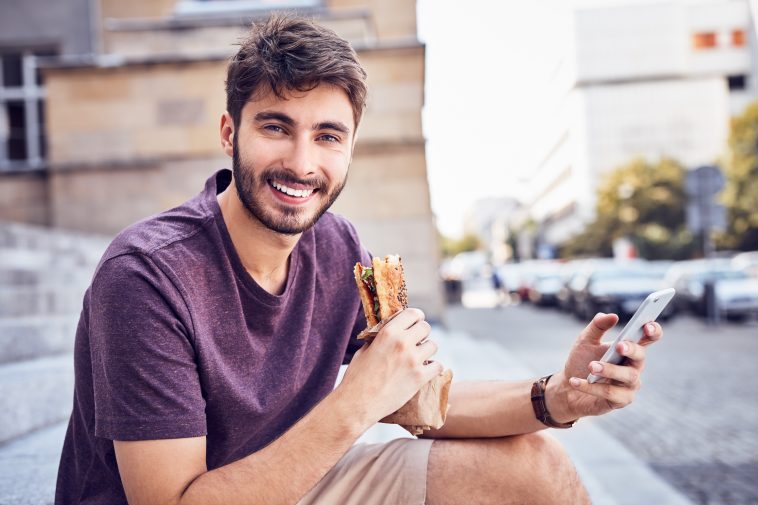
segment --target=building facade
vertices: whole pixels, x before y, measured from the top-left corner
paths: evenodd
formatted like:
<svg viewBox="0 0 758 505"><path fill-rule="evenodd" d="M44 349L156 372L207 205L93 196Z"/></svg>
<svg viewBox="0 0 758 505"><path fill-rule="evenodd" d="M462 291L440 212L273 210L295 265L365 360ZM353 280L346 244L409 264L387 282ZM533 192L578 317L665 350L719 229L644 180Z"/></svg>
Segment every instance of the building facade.
<svg viewBox="0 0 758 505"><path fill-rule="evenodd" d="M725 149L730 116L740 112L755 95L757 83L750 73L756 43L749 2L741 0L723 0L707 2L685 2L667 1L609 7L591 7L575 9L570 14L570 36L547 92L541 115L545 118L534 137L542 140L528 171L528 208L533 219L540 224L542 238L549 244L556 245L577 233L594 217L596 189L604 173L639 157L654 160L664 156L674 158L691 168L715 162Z"/></svg>
<svg viewBox="0 0 758 505"><path fill-rule="evenodd" d="M219 147L218 126L225 104L226 63L252 18L266 16L272 8L299 10L338 32L353 44L369 76L369 102L360 129L347 186L332 210L348 217L355 224L367 247L376 255L399 253L404 259L411 303L424 309L433 317L441 315L441 296L437 272L439 250L432 216L426 172L425 145L421 129L425 52L416 35L415 1L407 0L348 0L269 2L241 0L172 0L127 2L103 0L90 6L98 28L90 53L71 54L46 62L44 70L46 158L36 170L6 170L0 174L0 219L49 225L54 227L112 234L134 221L177 205L201 190L203 181L216 170L232 164Z"/></svg>

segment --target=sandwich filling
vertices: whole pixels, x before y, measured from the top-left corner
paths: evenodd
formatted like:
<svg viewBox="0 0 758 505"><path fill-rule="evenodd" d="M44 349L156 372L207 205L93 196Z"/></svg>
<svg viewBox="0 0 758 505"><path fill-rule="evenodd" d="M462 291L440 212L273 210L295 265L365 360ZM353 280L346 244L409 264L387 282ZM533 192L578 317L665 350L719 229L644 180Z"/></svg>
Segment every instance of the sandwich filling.
<svg viewBox="0 0 758 505"><path fill-rule="evenodd" d="M381 320L380 313L380 307L377 295L373 267L363 267L361 273L361 280L368 290L369 291L373 306L373 310L377 320Z"/></svg>

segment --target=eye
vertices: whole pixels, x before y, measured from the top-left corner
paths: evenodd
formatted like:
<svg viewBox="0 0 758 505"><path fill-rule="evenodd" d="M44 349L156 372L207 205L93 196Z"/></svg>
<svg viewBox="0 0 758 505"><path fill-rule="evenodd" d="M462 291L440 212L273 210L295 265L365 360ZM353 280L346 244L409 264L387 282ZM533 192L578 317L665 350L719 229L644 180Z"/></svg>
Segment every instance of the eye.
<svg viewBox="0 0 758 505"><path fill-rule="evenodd" d="M270 132L275 133L285 133L285 130L280 125L274 124L268 124L263 126L263 129Z"/></svg>
<svg viewBox="0 0 758 505"><path fill-rule="evenodd" d="M319 140L323 140L327 142L340 142L339 138L333 135L329 134L324 134L319 137Z"/></svg>

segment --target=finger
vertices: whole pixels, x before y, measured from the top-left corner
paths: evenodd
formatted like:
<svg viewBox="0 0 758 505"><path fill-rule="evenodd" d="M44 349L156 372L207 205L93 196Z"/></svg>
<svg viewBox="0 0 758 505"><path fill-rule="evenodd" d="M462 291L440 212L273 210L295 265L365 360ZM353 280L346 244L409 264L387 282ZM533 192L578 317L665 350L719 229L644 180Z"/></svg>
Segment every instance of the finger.
<svg viewBox="0 0 758 505"><path fill-rule="evenodd" d="M616 350L620 355L625 357L628 364L637 368L641 368L644 363L646 355L645 347L630 341L621 341L616 346Z"/></svg>
<svg viewBox="0 0 758 505"><path fill-rule="evenodd" d="M589 364L589 370L591 374L620 383L634 390L640 389L640 370L632 366L616 365L594 361Z"/></svg>
<svg viewBox="0 0 758 505"><path fill-rule="evenodd" d="M426 382L430 381L436 377L442 374L444 370L444 365L437 361L429 361L423 365L423 370L426 378Z"/></svg>
<svg viewBox="0 0 758 505"><path fill-rule="evenodd" d="M413 346L418 345L424 341L428 339L432 329L428 322L421 320L423 321L418 321L412 326L406 330L406 337Z"/></svg>
<svg viewBox="0 0 758 505"><path fill-rule="evenodd" d="M416 353L418 360L422 362L427 361L434 355L438 352L438 344L431 340L427 340L417 346Z"/></svg>
<svg viewBox="0 0 758 505"><path fill-rule="evenodd" d="M413 308L408 308L392 316L394 317L383 328L395 328L408 329L419 321L425 320L425 313L419 309Z"/></svg>
<svg viewBox="0 0 758 505"><path fill-rule="evenodd" d="M585 379L581 379L573 377L568 381L574 389L606 401L610 407L614 409L621 408L631 403L634 399L635 391L625 386L610 383L598 382L591 384Z"/></svg>
<svg viewBox="0 0 758 505"><path fill-rule="evenodd" d="M381 329L375 340L375 341L383 347L388 345L398 353L404 354L415 349L419 343L427 339L431 332L431 326L425 321L419 320L409 328L404 329L402 325L393 327L387 326Z"/></svg>
<svg viewBox="0 0 758 505"><path fill-rule="evenodd" d="M641 345L648 345L655 342L659 341L663 335L663 331L661 326L656 322L651 322L646 324L643 328L643 338L640 342Z"/></svg>
<svg viewBox="0 0 758 505"><path fill-rule="evenodd" d="M595 344L599 344L606 331L612 328L618 321L618 316L615 314L610 314L598 313L580 334L579 339L582 343Z"/></svg>

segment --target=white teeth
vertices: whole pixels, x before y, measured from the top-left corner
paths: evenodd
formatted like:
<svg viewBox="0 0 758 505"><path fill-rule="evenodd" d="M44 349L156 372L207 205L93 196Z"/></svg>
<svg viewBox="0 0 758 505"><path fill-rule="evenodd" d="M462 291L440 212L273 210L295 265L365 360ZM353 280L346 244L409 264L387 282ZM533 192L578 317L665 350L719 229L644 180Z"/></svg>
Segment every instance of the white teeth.
<svg viewBox="0 0 758 505"><path fill-rule="evenodd" d="M307 197L311 195L314 190L312 189L305 190L303 189L296 189L290 188L279 183L271 181L271 185L277 190L290 196L299 197Z"/></svg>

